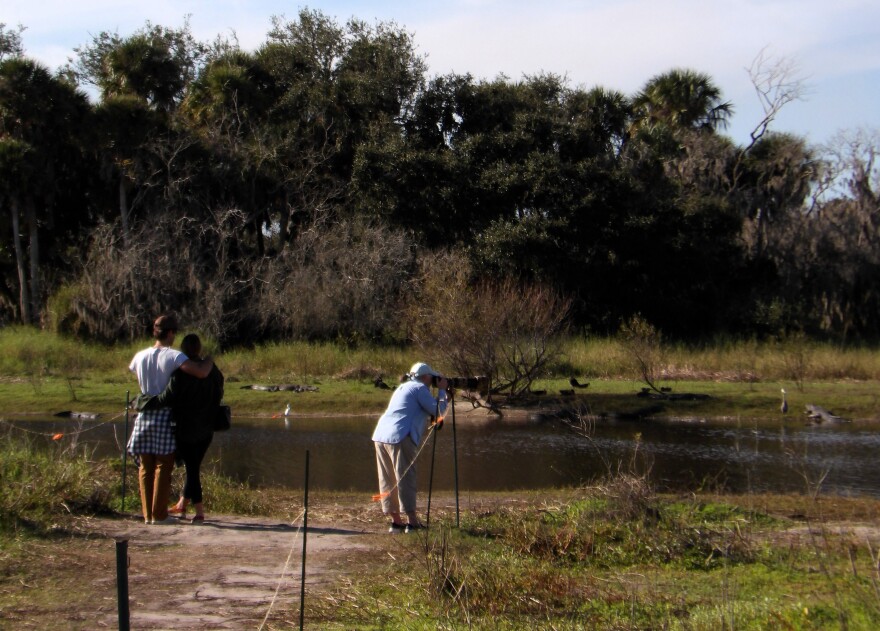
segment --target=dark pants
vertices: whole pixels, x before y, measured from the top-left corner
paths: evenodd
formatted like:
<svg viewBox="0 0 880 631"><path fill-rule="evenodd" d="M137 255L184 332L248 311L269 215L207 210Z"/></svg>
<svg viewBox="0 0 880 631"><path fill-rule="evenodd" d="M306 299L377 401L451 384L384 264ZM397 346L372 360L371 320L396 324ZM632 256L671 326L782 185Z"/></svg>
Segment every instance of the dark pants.
<svg viewBox="0 0 880 631"><path fill-rule="evenodd" d="M212 436L203 441L195 443L179 443L177 449L176 455L178 460L182 460L185 466L186 476L183 494L184 498L190 500L193 504L202 503L203 499L200 477L200 467L207 450L212 441Z"/></svg>

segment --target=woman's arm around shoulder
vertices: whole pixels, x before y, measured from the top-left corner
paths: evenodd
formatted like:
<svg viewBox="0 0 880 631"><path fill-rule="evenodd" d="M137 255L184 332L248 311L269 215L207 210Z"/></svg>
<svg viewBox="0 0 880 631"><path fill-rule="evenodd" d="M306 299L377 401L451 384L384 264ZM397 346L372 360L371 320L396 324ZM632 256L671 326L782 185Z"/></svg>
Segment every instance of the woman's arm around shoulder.
<svg viewBox="0 0 880 631"><path fill-rule="evenodd" d="M199 361L188 359L183 362L180 366L180 370L190 375L201 379L205 378L210 374L214 364L212 359L209 357Z"/></svg>

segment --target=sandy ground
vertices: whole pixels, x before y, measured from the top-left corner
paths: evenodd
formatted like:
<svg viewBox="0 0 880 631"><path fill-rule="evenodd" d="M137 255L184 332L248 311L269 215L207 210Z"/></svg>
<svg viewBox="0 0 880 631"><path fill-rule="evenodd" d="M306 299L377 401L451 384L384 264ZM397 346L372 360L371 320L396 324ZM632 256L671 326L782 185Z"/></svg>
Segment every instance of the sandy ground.
<svg viewBox="0 0 880 631"><path fill-rule="evenodd" d="M148 526L131 520L92 520L91 528L108 538L128 540L130 617L132 629L259 629L268 616L267 628L298 628L302 565L303 534L301 521L291 524L269 519L210 515L203 525L177 524ZM322 590L335 580L336 573L328 568L344 563L346 556L370 551L370 543L383 529L378 523L362 529L330 527L310 523L306 540L306 603L310 593ZM118 613L115 608L97 621L100 626L117 627Z"/></svg>
<svg viewBox="0 0 880 631"><path fill-rule="evenodd" d="M24 540L21 548L11 541L12 555L0 550L0 630L78 631L119 628L117 585L117 542L127 541L130 628L134 630L286 630L299 628L303 548L303 517L301 504L286 519L212 514L199 526L180 520L160 525L145 525L140 517L78 517L60 526L57 535ZM361 572L374 570L377 563L387 563L387 554L409 554L422 547L399 544L421 542L425 534L388 534L388 520L368 497L335 495L311 498L306 539L305 629L316 629ZM453 497L436 497L431 509L435 516L454 514L455 504Z"/></svg>

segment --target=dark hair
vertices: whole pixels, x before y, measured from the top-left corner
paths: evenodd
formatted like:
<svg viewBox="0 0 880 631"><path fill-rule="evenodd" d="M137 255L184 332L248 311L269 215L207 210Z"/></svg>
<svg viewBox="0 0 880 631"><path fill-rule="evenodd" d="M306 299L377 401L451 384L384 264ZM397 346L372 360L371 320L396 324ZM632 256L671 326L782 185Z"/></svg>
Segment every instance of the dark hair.
<svg viewBox="0 0 880 631"><path fill-rule="evenodd" d="M153 337L158 340L164 338L168 332L173 331L175 332L179 330L179 325L177 319L174 315L162 315L155 320L153 326Z"/></svg>
<svg viewBox="0 0 880 631"><path fill-rule="evenodd" d="M195 334L187 334L181 342L181 350L188 358L193 359L198 358L201 352L201 343L199 337Z"/></svg>

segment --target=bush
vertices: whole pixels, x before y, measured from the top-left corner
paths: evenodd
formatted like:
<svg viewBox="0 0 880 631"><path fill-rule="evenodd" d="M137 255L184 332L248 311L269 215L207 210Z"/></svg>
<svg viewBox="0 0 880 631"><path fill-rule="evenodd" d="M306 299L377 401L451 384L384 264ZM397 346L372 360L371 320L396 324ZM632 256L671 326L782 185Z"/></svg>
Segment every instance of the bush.
<svg viewBox="0 0 880 631"><path fill-rule="evenodd" d="M571 300L542 285L521 283L511 279L472 282L469 265L460 257L451 253L442 259L434 259L422 266L420 290L408 311L412 329L410 335L422 349L439 353L458 375L490 377L493 392L505 391L513 397L526 392L536 379L546 376L548 369L560 354L560 341L566 330Z"/></svg>
<svg viewBox="0 0 880 631"><path fill-rule="evenodd" d="M56 293L51 311L55 330L73 329L83 335L106 341L137 339L149 333L148 326L159 313L176 312L185 326L217 341L221 346L267 339L375 340L394 330L398 322L398 307L411 271L412 243L403 233L359 222L315 223L275 256L249 257L240 232L241 218L237 211L215 211L209 218L196 220L170 212L137 227L124 240L117 226L106 224L95 229L80 281Z"/></svg>
<svg viewBox="0 0 880 631"><path fill-rule="evenodd" d="M358 222L341 222L319 230L304 231L292 246L274 258L265 260L257 275L261 280L253 307L253 317L265 334L273 338L340 340L348 344L366 340L378 340L396 329L400 320L398 306L406 289L412 265L412 244L403 233Z"/></svg>
<svg viewBox="0 0 880 631"><path fill-rule="evenodd" d="M222 343L234 336L242 317L238 305L250 301L235 275L239 267L232 254L229 235L233 230L230 213L217 212L209 219L196 220L169 212L138 225L125 238L115 224L103 224L94 230L81 277L75 285L78 291L69 299L81 334L101 341L134 340L149 334L151 324L158 314L175 311L185 324ZM59 321L71 321L74 316L58 313ZM212 257L205 257L204 251L211 251Z"/></svg>

